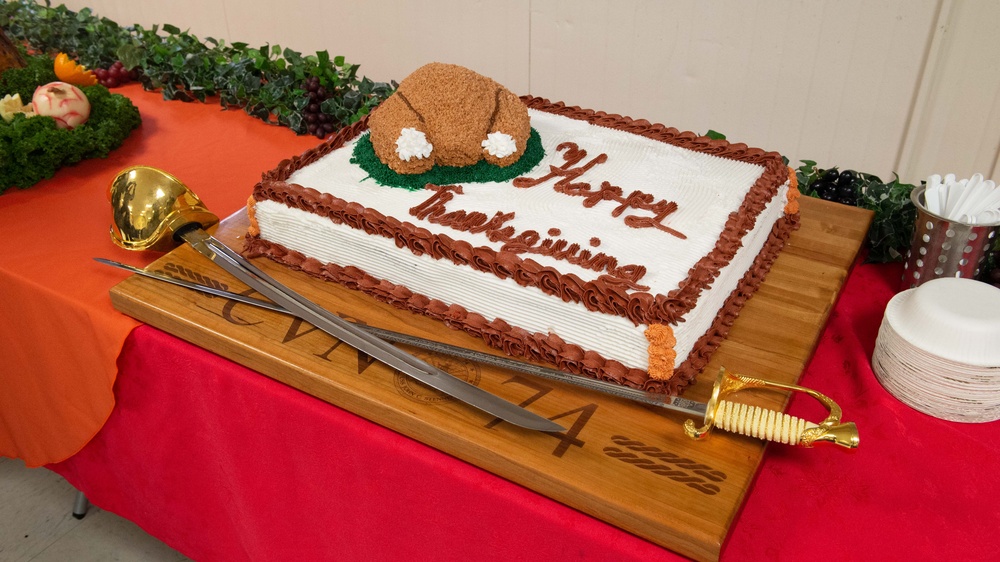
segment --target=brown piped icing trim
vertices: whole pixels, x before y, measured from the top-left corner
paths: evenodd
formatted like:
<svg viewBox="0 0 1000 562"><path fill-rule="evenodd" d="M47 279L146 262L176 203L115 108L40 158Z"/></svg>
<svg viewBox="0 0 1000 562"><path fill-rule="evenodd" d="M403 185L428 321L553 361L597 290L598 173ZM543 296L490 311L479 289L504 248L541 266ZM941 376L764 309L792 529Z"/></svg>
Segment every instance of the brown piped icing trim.
<svg viewBox="0 0 1000 562"><path fill-rule="evenodd" d="M694 307L701 292L713 282L722 268L731 261L759 215L789 176L780 154L701 136L641 120L580 108L524 95L521 99L530 108L628 132L695 151L763 166L765 170L754 184L737 211L732 212L714 248L693 266L687 278L666 295L639 291L603 278L588 282L527 259L449 238L353 203L287 181L291 174L340 148L367 129L367 118L341 130L336 136L301 155L284 161L264 175L252 194L255 201L270 199L365 230L369 234L389 237L418 255L425 252L504 277L510 277L522 285L533 285L568 302L580 302L591 310L628 317L636 324L676 323ZM254 236L247 236L245 252L249 257L264 255L288 266L365 292L380 300L439 319L451 326L465 331L514 356L548 362L568 371L658 393L675 393L688 386L723 340L746 300L755 292L791 232L798 227L798 214L787 214L775 224L763 249L718 313L711 327L697 342L691 354L676 369L670 381L651 380L645 371L631 368L564 341L555 334L531 334L500 319L490 322L458 305L448 305L382 280L372 278L356 268L325 264Z"/></svg>
<svg viewBox="0 0 1000 562"><path fill-rule="evenodd" d="M269 199L363 229L370 234L378 234L392 238L418 255L429 251L437 259L447 258L460 265L467 264L480 271L492 272L501 278L513 277L520 285L533 286L569 302L579 302L592 311L629 318L634 324L677 323L695 306L702 291L713 283L722 267L729 263L742 245L742 239L754 225L757 217L788 177L788 171L779 154L697 135L645 121L553 103L543 99L526 96L521 98L527 107L585 121L595 125L626 131L683 148L763 166L765 170L748 192L740 208L732 213L713 249L692 267L686 279L667 294L653 294L607 276L586 282L574 274L564 274L552 267L542 266L533 260L483 247L474 247L443 234L435 235L415 225L316 190L287 182L291 174L343 146L366 130L366 118L344 129L331 139L299 156L282 162L274 169L266 173L252 195L257 200Z"/></svg>
<svg viewBox="0 0 1000 562"><path fill-rule="evenodd" d="M800 227L799 215L786 215L775 223L765 244L753 265L747 271L737 286L720 309L710 329L705 332L694 345L686 360L676 370L676 375L669 383L677 382L674 392L687 386L708 363L712 355L725 339L744 305L758 289L793 231Z"/></svg>
<svg viewBox="0 0 1000 562"><path fill-rule="evenodd" d="M673 377L668 380L650 379L646 371L627 367L618 361L606 358L596 352L565 341L556 334L532 333L499 319L488 321L482 316L456 304L449 305L383 279L378 279L356 267L325 263L256 236L246 236L244 254L248 257L267 257L286 266L324 280L336 282L351 289L359 290L382 302L439 320L451 328L461 330L514 357L550 363L565 371L655 393L677 394L689 385L708 362L711 356L725 338L744 304L757 289L792 231L798 227L798 216L785 216L775 224L762 251L718 313L711 327L698 341L685 361L675 368Z"/></svg>
<svg viewBox="0 0 1000 562"><path fill-rule="evenodd" d="M404 286L373 277L357 267L324 263L257 236L247 236L243 254L250 258L264 256L293 269L324 280L336 282L351 289L359 290L378 300L402 309L437 319L453 329L461 330L514 357L550 363L566 371L642 389L648 382L647 373L640 369L629 368L617 361L604 358L598 353L567 342L555 334L532 333L499 319L489 321L481 315L456 304L449 305L443 302L412 291Z"/></svg>
<svg viewBox="0 0 1000 562"><path fill-rule="evenodd" d="M788 169L778 152L768 152L739 143L730 143L723 139L714 139L643 120L634 120L629 117L565 105L561 102L553 103L546 99L522 95L522 101L530 108L589 122L595 125L621 130L683 148L734 160L764 166L764 171L748 192L740 208L731 214L713 250L699 260L691 269L688 276L677 288L665 295L656 295L651 302L652 312L645 316L651 320L673 323L694 307L702 290L710 286L722 268L731 261L742 244L742 238L754 226L756 219L777 192L778 188L788 179Z"/></svg>

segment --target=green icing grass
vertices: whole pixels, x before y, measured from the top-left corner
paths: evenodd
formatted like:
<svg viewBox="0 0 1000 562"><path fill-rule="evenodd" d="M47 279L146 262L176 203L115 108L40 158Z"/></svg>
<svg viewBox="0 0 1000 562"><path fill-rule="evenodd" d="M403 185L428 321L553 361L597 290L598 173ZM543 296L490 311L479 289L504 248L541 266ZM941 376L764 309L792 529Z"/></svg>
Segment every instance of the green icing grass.
<svg viewBox="0 0 1000 562"><path fill-rule="evenodd" d="M532 128L522 157L512 165L505 167L500 167L482 160L472 166L458 167L436 165L425 173L412 175L398 174L382 162L375 153L370 138L370 133L363 135L356 144L350 162L358 165L369 174L370 178L382 185L403 188L411 191L423 189L426 184L445 185L473 183L498 182L507 181L525 174L537 165L545 155L539 134Z"/></svg>

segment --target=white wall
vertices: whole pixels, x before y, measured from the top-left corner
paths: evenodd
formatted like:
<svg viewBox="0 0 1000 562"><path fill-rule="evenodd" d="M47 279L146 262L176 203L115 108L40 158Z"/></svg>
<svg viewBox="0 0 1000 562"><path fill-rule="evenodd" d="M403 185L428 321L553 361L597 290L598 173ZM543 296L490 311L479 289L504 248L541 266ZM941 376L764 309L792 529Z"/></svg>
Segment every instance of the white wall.
<svg viewBox="0 0 1000 562"><path fill-rule="evenodd" d="M479 0L367 1L321 0L175 0L169 3L131 0L63 0L72 10L86 6L122 24L171 23L199 35L258 44L278 44L306 53L324 49L361 65L361 73L377 80L401 79L416 67L433 60L462 64L494 78L513 90L700 132L715 128L732 140L783 153L794 163L801 159L889 176L896 170L904 181L916 183L931 173L953 172L965 177L979 171L1000 181L1000 50L996 34L1000 28L1000 2L989 0L735 0L714 1L650 0Z"/></svg>

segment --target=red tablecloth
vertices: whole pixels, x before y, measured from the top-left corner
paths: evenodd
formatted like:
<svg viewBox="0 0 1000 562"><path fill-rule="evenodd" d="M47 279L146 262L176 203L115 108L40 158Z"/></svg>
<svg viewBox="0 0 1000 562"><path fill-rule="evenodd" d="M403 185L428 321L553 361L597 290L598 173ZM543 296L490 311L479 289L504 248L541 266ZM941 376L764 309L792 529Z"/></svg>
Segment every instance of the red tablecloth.
<svg viewBox="0 0 1000 562"><path fill-rule="evenodd" d="M52 466L100 506L127 517L196 560L408 559L434 560L677 559L672 553L472 466L280 384L152 328L142 326L131 333L118 355L114 340L102 342L117 354L116 404L105 425L81 452ZM1000 495L998 424L965 425L938 420L913 411L884 392L868 365L882 311L898 285L899 267L865 265L851 275L802 383L835 398L861 430L861 449L851 453L832 448L805 450L772 445L723 553L723 560L887 559L892 560L980 560L998 558L1000 516L994 503ZM161 102L156 95L127 89L144 114L144 129L110 160L84 163L27 192L0 196L0 223L17 212L44 214L46 197L86 197L123 165L142 162L165 167L186 180L222 216L238 209L259 173L278 160L261 154L288 156L315 142L214 107ZM75 260L68 270L91 289L60 289L36 263L16 274L16 260L0 260L4 275L25 277L48 292L53 314L86 310L95 315L112 314L106 290L124 276L82 260L90 257L60 251L52 261ZM84 252L103 247L103 255L142 265L155 257L122 253L108 242L104 217L47 216L85 239ZM5 301L0 320L5 327L0 356L15 348L32 349L32 340L10 323L25 322L47 325L71 345L71 324L13 317ZM44 255L45 246L65 248L63 241L21 235L15 242L39 244L34 256ZM0 383L34 384L30 367L26 372L3 371ZM791 413L814 418L811 399L793 399ZM110 384L116 373L80 373ZM10 410L0 410L0 424L10 426Z"/></svg>
<svg viewBox="0 0 1000 562"><path fill-rule="evenodd" d="M674 560L680 557L620 530L153 329L144 326L132 333L119 360L118 406L98 436L75 457L51 467L88 494L94 502L132 520L196 560ZM897 286L899 267L865 265L852 273L802 383L836 398L861 431L861 447L855 451L769 446L761 471L723 551L723 560L986 560L1000 557L999 515L995 501L1000 495L998 424L965 425L943 421L918 413L897 401L879 385L868 365L883 308ZM816 418L812 399L793 399L790 413Z"/></svg>

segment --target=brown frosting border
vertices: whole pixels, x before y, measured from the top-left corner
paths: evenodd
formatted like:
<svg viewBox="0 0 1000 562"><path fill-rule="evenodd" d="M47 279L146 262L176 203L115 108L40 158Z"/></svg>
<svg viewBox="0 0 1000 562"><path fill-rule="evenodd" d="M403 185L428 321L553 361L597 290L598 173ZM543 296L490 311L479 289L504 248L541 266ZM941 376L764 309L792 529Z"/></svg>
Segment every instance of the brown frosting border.
<svg viewBox="0 0 1000 562"><path fill-rule="evenodd" d="M625 316L637 324L675 323L695 305L702 290L710 285L742 245L742 239L788 177L788 170L779 154L719 139L711 139L657 124L522 95L527 107L625 131L683 148L764 166L764 172L750 189L740 208L731 214L715 247L692 267L687 278L667 295L625 294L624 288L583 281L572 274L562 274L528 259L501 255L490 248L476 248L443 235L431 235L427 230L301 185L286 183L291 174L339 148L367 129L366 118L344 129L329 140L299 156L284 160L262 176L251 197L256 201L270 199L365 230L368 234L387 236L418 254L425 252L504 277L511 276L521 285L533 284L550 294L583 303L588 309ZM371 276L356 267L325 264L253 235L247 235L244 252L249 257L265 256L294 269L362 291L385 303L438 319L453 328L464 330L513 356L551 363L563 370L657 393L677 393L690 384L725 338L743 305L756 291L792 231L798 228L798 214L787 214L775 223L764 247L717 314L710 329L703 334L669 381L650 380L647 373L564 341L555 334L530 333L499 318L491 322L461 306L447 304ZM446 249L464 245L463 252L447 254Z"/></svg>
<svg viewBox="0 0 1000 562"><path fill-rule="evenodd" d="M788 169L779 153L769 152L740 143L731 143L723 139L713 139L651 122L644 119L634 120L629 117L567 105L561 101L553 103L546 99L522 95L522 99L529 108L586 121L592 124L628 132L682 148L748 163L762 165L765 170L748 192L740 208L731 214L713 250L701 258L691 269L688 276L677 288L665 295L656 295L650 304L652 312L644 316L648 321L661 321L673 324L695 306L699 294L714 281L722 267L728 264L742 245L742 237L755 226L756 219L788 178Z"/></svg>
<svg viewBox="0 0 1000 562"><path fill-rule="evenodd" d="M254 200L269 199L363 229L369 234L386 236L418 255L428 252L437 259L447 258L457 264L492 273L501 278L513 277L520 285L533 286L569 302L579 302L592 311L627 317L636 325L658 323L676 324L695 306L702 291L709 286L742 245L742 239L753 227L758 216L788 177L788 169L777 152L768 152L719 139L711 139L646 121L583 109L524 95L523 100L528 107L639 135L683 148L763 166L765 170L748 192L739 209L731 214L714 248L694 265L679 286L665 295L639 291L630 291L628 286L606 278L586 281L574 274L564 274L554 267L543 266L531 259L496 251L488 247L474 247L463 241L456 241L444 234L435 235L412 223L383 215L377 211L301 185L286 183L291 174L341 147L366 129L366 119L348 127L326 142L296 157L283 161L274 169L265 173L253 192Z"/></svg>
<svg viewBox="0 0 1000 562"><path fill-rule="evenodd" d="M758 288L791 233L799 224L798 215L787 215L774 224L762 251L718 312L710 328L701 336L684 362L675 368L674 376L668 380L651 380L645 370L627 367L620 362L563 340L556 334L531 333L500 319L490 320L457 304L450 305L383 279L378 279L356 267L325 263L254 235L246 236L244 254L250 258L264 256L286 266L326 281L336 282L348 288L361 291L380 301L398 308L437 319L453 329L461 330L514 357L549 363L565 371L655 393L678 394L691 384L724 340L743 306Z"/></svg>

